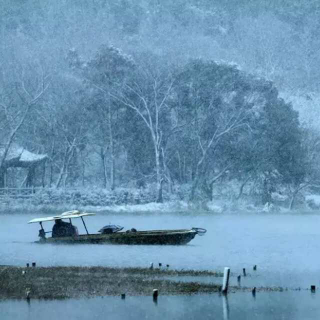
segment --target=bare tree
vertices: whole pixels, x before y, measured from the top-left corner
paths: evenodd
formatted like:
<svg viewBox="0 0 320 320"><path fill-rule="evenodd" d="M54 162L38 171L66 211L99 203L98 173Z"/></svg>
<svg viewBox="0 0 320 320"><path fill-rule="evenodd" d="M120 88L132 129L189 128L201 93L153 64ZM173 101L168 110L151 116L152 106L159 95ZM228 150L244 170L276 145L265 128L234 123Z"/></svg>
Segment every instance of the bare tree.
<svg viewBox="0 0 320 320"><path fill-rule="evenodd" d="M144 123L149 130L152 140L155 159L156 180L157 186L157 202L163 202L162 192L163 176L161 159L161 153L165 128L163 122L168 115L168 101L172 92L174 80L173 76L171 74L163 75L163 74L146 69L141 72L140 82L136 81L125 85L122 90L115 93L111 93L111 97L118 101L123 105L135 111L136 113Z"/></svg>
<svg viewBox="0 0 320 320"><path fill-rule="evenodd" d="M36 105L49 87L49 76L42 73L37 82L37 86L32 90L28 89L24 77L22 76L14 93L15 98L8 98L8 95L2 95L0 102L0 106L6 120L3 130L3 139L2 148L0 156L0 185L4 187L3 175L5 174L6 166L5 162L12 144L17 134L25 122L27 117L30 113L31 109ZM15 108L16 104L18 104L19 108Z"/></svg>

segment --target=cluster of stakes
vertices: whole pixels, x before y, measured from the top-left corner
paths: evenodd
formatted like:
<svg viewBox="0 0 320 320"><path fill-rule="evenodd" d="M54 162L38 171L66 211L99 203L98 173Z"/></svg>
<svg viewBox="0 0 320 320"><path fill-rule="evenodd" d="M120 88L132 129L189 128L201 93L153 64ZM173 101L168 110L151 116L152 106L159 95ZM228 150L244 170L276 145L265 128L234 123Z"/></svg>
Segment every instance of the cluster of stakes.
<svg viewBox="0 0 320 320"><path fill-rule="evenodd" d="M152 263L150 263L150 265L149 269L152 270L154 269L154 264ZM162 266L162 263L158 263L159 268L163 267ZM166 268L169 268L171 266L168 264L166 264Z"/></svg>
<svg viewBox="0 0 320 320"><path fill-rule="evenodd" d="M156 304L157 303L158 295L158 289L153 289L153 295L152 293L153 299L153 300ZM124 293L121 294L121 299L125 300L124 299L126 298L126 294Z"/></svg>
<svg viewBox="0 0 320 320"><path fill-rule="evenodd" d="M32 262L32 267L36 267L36 262ZM30 264L28 263L26 263L26 267L29 268L30 266Z"/></svg>
<svg viewBox="0 0 320 320"><path fill-rule="evenodd" d="M26 288L25 291L26 299L29 303L30 301L31 294L31 290L30 288ZM36 267L36 262L32 262L32 267ZM26 267L28 268L30 267L30 263L26 263ZM26 273L27 272L23 270L22 273L22 275L25 275Z"/></svg>
<svg viewBox="0 0 320 320"><path fill-rule="evenodd" d="M156 304L158 297L158 293L159 295L158 289L153 289L153 295L152 293L153 299L153 300ZM150 263L150 265L149 269L152 270L154 269L154 264L152 263ZM126 294L124 293L121 294L121 299L125 299L126 298ZM163 267L162 266L162 263L158 263L159 268ZM166 267L167 269L171 266L168 264L166 264Z"/></svg>
<svg viewBox="0 0 320 320"><path fill-rule="evenodd" d="M153 301L156 302L157 302L158 294L158 289L153 289ZM121 299L125 299L126 298L126 294L124 293L121 294Z"/></svg>
<svg viewBox="0 0 320 320"><path fill-rule="evenodd" d="M224 273L223 284L221 288L222 293L227 294L229 281L230 272L230 268L227 267L224 269ZM311 292L313 292L313 294L316 290L316 286L315 285L311 285ZM238 275L237 277L238 285L240 286L241 279L241 275ZM255 296L257 288L253 286L252 291L253 296ZM243 268L243 276L246 277L246 270L247 269ZM257 269L257 265L254 265L253 267L253 271L256 271Z"/></svg>

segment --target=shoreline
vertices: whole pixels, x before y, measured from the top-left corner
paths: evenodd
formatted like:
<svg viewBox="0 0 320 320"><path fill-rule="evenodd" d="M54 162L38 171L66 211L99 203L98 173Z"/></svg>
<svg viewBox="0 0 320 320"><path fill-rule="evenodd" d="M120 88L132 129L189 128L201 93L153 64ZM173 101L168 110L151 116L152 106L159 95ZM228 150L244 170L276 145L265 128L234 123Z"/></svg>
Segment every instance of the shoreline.
<svg viewBox="0 0 320 320"><path fill-rule="evenodd" d="M214 195L211 201L205 199L192 201L189 201L186 193L180 194L165 194L163 203L159 203L155 202L155 193L149 190L122 188L112 191L98 188L88 189L71 189L39 188L33 194L29 188L27 194L20 194L24 189L16 189L17 194L5 194L0 196L0 212L9 212L22 210L26 212L37 211L49 211L47 212L66 211L75 209L82 210L89 210L97 212L108 212L116 214L137 212L142 213L168 213L173 212L182 214L195 212L200 213L220 214L241 212L254 213L283 213L299 211L315 211L320 210L320 195L314 194L304 194L304 201L299 200L293 209L289 209L290 205L288 196L278 194L274 194L270 202L263 205L258 195L243 195L242 199L237 199L233 193L223 193Z"/></svg>
<svg viewBox="0 0 320 320"><path fill-rule="evenodd" d="M131 296L147 295L152 295L154 289L158 290L160 295L175 295L208 294L220 293L223 274L219 272L209 271L183 270L162 270L158 268L151 270L147 268L122 268L100 267L30 267L0 266L0 300L17 299L35 299L39 300L43 299L56 300L61 299L88 298L101 296L120 296L124 294ZM182 276L187 276L194 277L201 276L210 277L213 279L211 284L194 281L177 281L176 279ZM288 291L288 288L274 287L258 287L255 291L278 291L276 292ZM238 292L250 292L253 288L237 286L229 287L229 292L233 293ZM173 279L167 279L171 277L176 277Z"/></svg>
<svg viewBox="0 0 320 320"><path fill-rule="evenodd" d="M42 212L54 214L72 210L110 214L164 214L172 213L184 215L197 213L198 214L213 214L217 215L230 214L239 214L239 212L247 214L257 214L261 213L276 214L285 214L299 212L317 213L318 210L307 208L299 208L290 210L284 207L271 207L270 210L263 207L250 205L246 206L240 205L237 207L223 205L223 202L218 203L213 201L209 203L191 203L183 201L169 201L162 203L157 203L153 202L144 204L123 204L108 206L79 205L63 203L65 204L46 204L36 205L26 201L17 203L12 202L8 203L0 203L0 214L16 213L22 211L25 213L37 213Z"/></svg>
<svg viewBox="0 0 320 320"><path fill-rule="evenodd" d="M27 291L30 299L64 299L101 296L119 296L124 293L130 295L147 295L152 293L153 289L157 288L161 294L170 295L219 292L220 285L212 284L206 284L195 282L182 282L168 279L168 277L191 276L199 276L222 277L221 273L209 271L181 270L168 270L140 268L121 268L99 267L28 267L0 266L0 300L11 299L27 299Z"/></svg>

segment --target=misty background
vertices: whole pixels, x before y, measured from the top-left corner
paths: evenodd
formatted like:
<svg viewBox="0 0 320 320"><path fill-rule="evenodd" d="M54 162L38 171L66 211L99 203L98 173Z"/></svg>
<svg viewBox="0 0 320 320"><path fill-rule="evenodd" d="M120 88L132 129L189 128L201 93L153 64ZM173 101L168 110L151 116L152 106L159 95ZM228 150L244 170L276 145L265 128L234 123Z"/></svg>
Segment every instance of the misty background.
<svg viewBox="0 0 320 320"><path fill-rule="evenodd" d="M159 202L173 198L185 200L210 200L222 195L237 201L245 197L250 197L263 205L284 201L289 208L305 202L307 193L317 193L319 186L319 148L318 111L320 74L319 67L319 1L222 1L127 1L45 1L0 0L0 134L2 148L0 154L0 187L90 188L94 187L111 190L130 188L150 191L153 199ZM46 161L38 162L33 159L24 168L14 162L9 156L21 147L35 154L46 155Z"/></svg>

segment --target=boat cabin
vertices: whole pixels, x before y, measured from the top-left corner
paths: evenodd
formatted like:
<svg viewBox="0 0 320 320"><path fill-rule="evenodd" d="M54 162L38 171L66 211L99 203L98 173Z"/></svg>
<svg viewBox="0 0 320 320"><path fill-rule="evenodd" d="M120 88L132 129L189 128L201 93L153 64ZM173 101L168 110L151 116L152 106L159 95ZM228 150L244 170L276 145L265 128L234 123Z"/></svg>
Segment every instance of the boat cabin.
<svg viewBox="0 0 320 320"><path fill-rule="evenodd" d="M52 233L52 238L65 237L73 237L79 235L76 227L72 225L72 219L77 218L81 218L82 221L87 234L88 236L89 234L88 230L83 218L85 216L91 216L96 214L94 213L82 213L78 210L69 211L65 212L60 215L50 217L38 218L30 220L28 223L39 223L41 228L39 231L40 240L46 240L46 233ZM45 231L43 227L43 222L47 222L50 221L55 221L55 225L53 227L52 231ZM66 219L69 220L69 223L62 221Z"/></svg>

